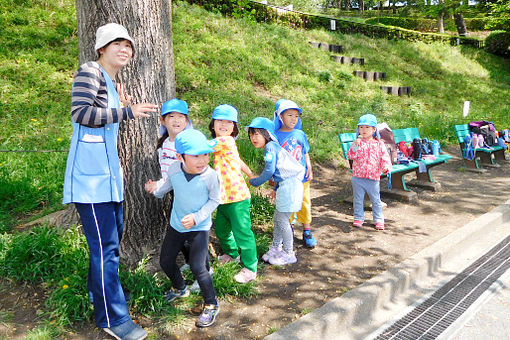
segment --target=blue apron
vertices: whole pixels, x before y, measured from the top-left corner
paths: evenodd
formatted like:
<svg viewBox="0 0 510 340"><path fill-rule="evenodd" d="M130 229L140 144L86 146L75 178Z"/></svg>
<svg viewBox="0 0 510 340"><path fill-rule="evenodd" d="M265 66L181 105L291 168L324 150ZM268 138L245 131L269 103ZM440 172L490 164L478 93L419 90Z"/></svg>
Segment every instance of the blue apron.
<svg viewBox="0 0 510 340"><path fill-rule="evenodd" d="M86 203L123 202L123 173L118 155L117 146L119 123L106 124L102 127L96 128L87 127L73 121L73 133L66 168L63 195L63 203ZM105 70L101 68L107 87L108 108L120 108L120 99L113 82Z"/></svg>

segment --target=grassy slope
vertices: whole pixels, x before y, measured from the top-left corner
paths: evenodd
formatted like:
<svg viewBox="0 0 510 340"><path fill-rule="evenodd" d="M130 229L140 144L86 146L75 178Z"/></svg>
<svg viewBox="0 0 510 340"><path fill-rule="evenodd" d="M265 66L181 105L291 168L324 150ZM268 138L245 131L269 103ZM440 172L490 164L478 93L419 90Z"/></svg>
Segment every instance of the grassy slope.
<svg viewBox="0 0 510 340"><path fill-rule="evenodd" d="M337 132L354 129L358 116L370 110L395 128L418 126L423 135L453 143L453 125L464 121L461 116L463 100L472 101L472 114L468 120L491 119L500 127L509 127L510 62L470 48L371 39L360 35L344 35L321 30L299 31L273 25L255 24L223 17L177 0L174 4L174 49L178 96L189 102L192 118L196 126L204 131L213 108L220 103L234 104L241 111L240 124L245 126L255 115L271 116L275 100L283 97L292 99L302 106L305 131L309 135L314 160L338 158ZM77 66L77 45L74 3L69 0L62 0L52 3L41 0L10 1L0 0L0 146L1 150L24 149L66 150L70 140L69 107L71 77ZM36 154L0 153L0 231L12 223L14 216L36 210L51 210L59 207L66 153ZM410 97L392 97L380 92L378 83L367 83L351 75L354 69L388 72L388 84L414 87ZM363 67L336 64L329 59L329 53L311 48L308 44L310 40L343 44L346 56L365 56L367 65ZM253 164L254 154L242 131L240 143L241 153Z"/></svg>

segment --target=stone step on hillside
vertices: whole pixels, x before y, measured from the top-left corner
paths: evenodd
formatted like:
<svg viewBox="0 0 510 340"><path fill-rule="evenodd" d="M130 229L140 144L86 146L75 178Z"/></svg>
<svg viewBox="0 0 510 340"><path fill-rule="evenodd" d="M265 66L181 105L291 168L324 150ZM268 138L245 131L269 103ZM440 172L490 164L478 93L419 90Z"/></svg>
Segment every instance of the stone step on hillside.
<svg viewBox="0 0 510 340"><path fill-rule="evenodd" d="M388 86L387 86L380 86L381 90L386 93L389 94L396 96L409 95L411 94L411 87Z"/></svg>
<svg viewBox="0 0 510 340"><path fill-rule="evenodd" d="M309 42L309 44L313 47L317 48L334 53L341 53L343 50L342 45L338 45L325 43L319 42Z"/></svg>
<svg viewBox="0 0 510 340"><path fill-rule="evenodd" d="M337 63L346 64L354 64L365 65L365 60L364 58L348 57L344 56L340 56L332 55L331 58L333 60L337 62Z"/></svg>
<svg viewBox="0 0 510 340"><path fill-rule="evenodd" d="M367 81L371 81L384 80L386 79L386 73L384 72L361 71L360 71L353 71L353 73L354 75L364 79Z"/></svg>

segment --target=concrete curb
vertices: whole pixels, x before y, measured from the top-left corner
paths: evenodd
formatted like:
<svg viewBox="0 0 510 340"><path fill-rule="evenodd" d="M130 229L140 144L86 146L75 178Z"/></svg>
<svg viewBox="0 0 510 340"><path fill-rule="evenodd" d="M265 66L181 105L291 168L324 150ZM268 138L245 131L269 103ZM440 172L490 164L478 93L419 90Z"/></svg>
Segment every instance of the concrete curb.
<svg viewBox="0 0 510 340"><path fill-rule="evenodd" d="M265 337L266 340L318 339L364 339L372 337L379 328L391 322L396 317L409 311L411 306L419 303L462 270L510 234L510 227L504 224L510 223L510 199L503 204L455 231L392 268L325 304L321 307L295 321L276 332Z"/></svg>

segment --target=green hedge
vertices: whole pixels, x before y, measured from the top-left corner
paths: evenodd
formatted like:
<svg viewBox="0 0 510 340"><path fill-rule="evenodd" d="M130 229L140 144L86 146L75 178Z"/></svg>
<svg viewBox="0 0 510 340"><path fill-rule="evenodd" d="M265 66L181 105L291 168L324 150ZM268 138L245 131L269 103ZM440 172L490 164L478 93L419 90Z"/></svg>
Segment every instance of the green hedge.
<svg viewBox="0 0 510 340"><path fill-rule="evenodd" d="M366 20L365 23L370 24L380 24L399 27L411 30L430 32L437 30L437 20L432 19L401 17L381 17L379 18L371 18ZM487 23L487 18L472 18L470 19L465 19L466 26L469 31L480 31L484 30ZM444 22L446 30L457 31L454 20L445 20Z"/></svg>
<svg viewBox="0 0 510 340"><path fill-rule="evenodd" d="M420 41L428 43L435 42L442 42L454 45L458 44L467 45L477 48L482 48L484 44L483 40L466 37L459 37L442 34L426 33L394 27L387 27L355 22L347 20L298 12L294 11L278 14L277 9L251 0L186 0L190 3L199 5L208 10L220 12L225 15L230 15L236 17L241 17L258 22L275 23L297 28L311 29L316 28L330 28L330 20L335 19L337 31L348 34L357 33L365 35L373 38L402 39L410 41Z"/></svg>

